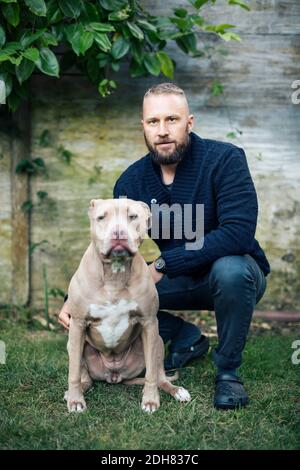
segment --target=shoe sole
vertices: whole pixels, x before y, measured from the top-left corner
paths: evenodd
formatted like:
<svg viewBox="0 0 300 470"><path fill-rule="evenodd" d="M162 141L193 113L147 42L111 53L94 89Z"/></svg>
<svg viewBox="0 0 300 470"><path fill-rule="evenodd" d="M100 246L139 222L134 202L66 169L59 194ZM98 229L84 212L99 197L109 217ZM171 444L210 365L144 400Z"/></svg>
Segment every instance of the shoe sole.
<svg viewBox="0 0 300 470"><path fill-rule="evenodd" d="M249 401L250 400L246 399L237 404L227 404L223 403L220 404L214 403L214 408L222 410L231 410L238 409L246 407L249 403Z"/></svg>

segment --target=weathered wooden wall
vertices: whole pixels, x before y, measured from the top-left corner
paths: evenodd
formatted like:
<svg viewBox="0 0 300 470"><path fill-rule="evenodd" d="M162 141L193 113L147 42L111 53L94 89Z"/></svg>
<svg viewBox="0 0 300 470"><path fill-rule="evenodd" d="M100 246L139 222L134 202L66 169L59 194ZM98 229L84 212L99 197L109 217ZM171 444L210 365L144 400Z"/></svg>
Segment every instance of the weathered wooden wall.
<svg viewBox="0 0 300 470"><path fill-rule="evenodd" d="M236 31L242 36L244 42L226 44L213 36L199 35L199 44L213 45L220 53L214 53L211 59L189 59L174 46L169 49L177 63L175 81L186 90L192 111L196 118L195 131L204 137L229 140L245 148L249 164L258 193L260 209L257 237L268 255L272 268L267 292L259 308L283 309L300 309L299 261L300 255L299 218L300 194L299 181L300 105L291 104L292 82L300 79L300 2L296 0L259 0L250 2L252 9L249 13L237 7L229 7L220 2L218 8L205 7L204 12L212 23L228 22L237 25ZM146 152L140 126L140 109L143 93L149 86L164 79L129 79L125 66L121 81L115 96L106 101L100 100L94 88L82 77L65 77L60 81L37 77L33 80L34 99L32 105L32 131L31 150L33 158L42 157L47 165L49 175L31 178L32 201L36 204L31 221L31 244L44 242L32 251L32 305L41 307L44 301L43 280L43 266L47 267L49 288L59 287L65 290L88 242L89 234L87 208L91 197L111 197L114 181L123 169ZM13 282L10 268L11 232L10 218L11 214L9 170L9 155L7 139L3 138L0 143L2 152L0 184L1 194L1 228L0 301L9 302L11 298L9 293ZM164 14L172 7L183 5L184 1L167 0L163 2L144 0L146 7L155 13ZM223 84L224 94L216 98L211 95L212 81L217 78ZM48 201L38 205L37 191L46 191L49 196ZM63 159L63 148L74 154L69 165ZM226 136L235 128L243 132L236 140ZM61 301L51 299L51 306L54 311ZM151 245L149 250L145 250L150 257L155 252ZM43 142L42 135L47 130L48 142ZM103 166L99 176L94 166Z"/></svg>

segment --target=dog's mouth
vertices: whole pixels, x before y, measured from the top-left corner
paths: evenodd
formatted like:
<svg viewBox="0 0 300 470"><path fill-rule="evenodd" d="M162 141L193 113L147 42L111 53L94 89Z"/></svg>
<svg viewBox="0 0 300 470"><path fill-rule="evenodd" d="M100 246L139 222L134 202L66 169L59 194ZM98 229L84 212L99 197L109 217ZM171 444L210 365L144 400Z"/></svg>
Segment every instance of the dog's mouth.
<svg viewBox="0 0 300 470"><path fill-rule="evenodd" d="M134 254L130 248L129 247L127 243L121 242L123 243L118 243L114 242L108 251L105 256L107 258L114 258L112 259L119 258L123 258L132 257Z"/></svg>

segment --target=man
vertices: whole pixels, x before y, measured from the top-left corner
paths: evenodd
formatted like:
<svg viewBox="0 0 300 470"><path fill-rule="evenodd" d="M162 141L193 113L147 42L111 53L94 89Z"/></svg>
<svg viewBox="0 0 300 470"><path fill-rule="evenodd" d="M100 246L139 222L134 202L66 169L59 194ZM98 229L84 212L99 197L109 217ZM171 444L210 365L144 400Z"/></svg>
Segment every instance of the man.
<svg viewBox="0 0 300 470"><path fill-rule="evenodd" d="M115 184L114 197L126 197L164 208L153 222L156 224L163 220L165 208L173 205L182 209L181 222L184 226L184 212L189 204L194 208L204 204L204 236L201 243L196 239L193 246L185 230L182 237L175 236L177 216L170 217L167 237L161 229L156 240L162 255L148 266L159 293L160 308L158 315L160 335L165 342L170 341L170 353L165 362L166 369L182 367L191 359L203 355L209 348L208 340L197 326L169 313L164 309L183 310L215 310L219 345L213 352L213 359L217 369L214 406L219 409L233 409L248 404L248 398L237 372L242 360L242 355L255 304L262 298L266 288L266 277L270 271L270 267L262 249L254 238L258 211L256 194L243 150L231 144L201 138L192 132L194 117L190 114L187 100L184 91L172 83L163 83L148 90L144 97L142 123L145 140L149 153L126 169ZM68 313L62 309L58 320L67 327L69 318ZM199 222L199 216L191 215L193 227Z"/></svg>

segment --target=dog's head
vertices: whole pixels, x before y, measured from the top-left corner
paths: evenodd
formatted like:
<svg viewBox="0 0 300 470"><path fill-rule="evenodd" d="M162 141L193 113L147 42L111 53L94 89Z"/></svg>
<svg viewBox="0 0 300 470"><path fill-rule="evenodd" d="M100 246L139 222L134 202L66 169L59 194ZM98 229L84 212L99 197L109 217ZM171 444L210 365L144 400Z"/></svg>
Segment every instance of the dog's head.
<svg viewBox="0 0 300 470"><path fill-rule="evenodd" d="M98 251L102 257L107 258L118 256L133 256L137 251L151 225L151 213L148 205L143 202L124 198L120 199L94 199L90 201L89 214L92 239L96 245Z"/></svg>

